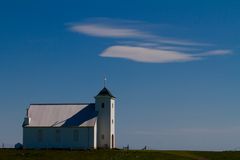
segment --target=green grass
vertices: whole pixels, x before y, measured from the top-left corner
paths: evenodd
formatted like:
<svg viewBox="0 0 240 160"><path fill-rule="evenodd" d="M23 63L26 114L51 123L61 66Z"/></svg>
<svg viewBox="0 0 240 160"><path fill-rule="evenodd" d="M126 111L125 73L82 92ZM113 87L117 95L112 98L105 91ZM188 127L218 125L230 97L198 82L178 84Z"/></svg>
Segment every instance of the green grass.
<svg viewBox="0 0 240 160"><path fill-rule="evenodd" d="M134 151L112 150L103 150L81 151L59 150L22 150L6 149L2 149L0 152L0 160L135 160L133 159L142 160L240 160L240 152L211 152L189 151Z"/></svg>

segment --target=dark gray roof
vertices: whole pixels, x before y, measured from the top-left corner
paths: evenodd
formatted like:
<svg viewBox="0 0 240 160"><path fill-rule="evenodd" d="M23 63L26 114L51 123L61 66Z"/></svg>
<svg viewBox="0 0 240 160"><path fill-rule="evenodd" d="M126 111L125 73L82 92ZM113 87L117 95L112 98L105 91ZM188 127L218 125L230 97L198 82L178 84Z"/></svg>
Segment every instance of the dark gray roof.
<svg viewBox="0 0 240 160"><path fill-rule="evenodd" d="M98 96L109 96L115 98L109 90L105 87L98 93L97 97Z"/></svg>

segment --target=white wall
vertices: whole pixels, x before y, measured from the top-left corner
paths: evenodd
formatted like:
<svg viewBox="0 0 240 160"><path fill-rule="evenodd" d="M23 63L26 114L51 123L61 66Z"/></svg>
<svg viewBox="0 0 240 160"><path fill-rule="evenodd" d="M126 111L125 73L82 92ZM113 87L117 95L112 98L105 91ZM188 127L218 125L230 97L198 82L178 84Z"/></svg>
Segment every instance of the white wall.
<svg viewBox="0 0 240 160"><path fill-rule="evenodd" d="M39 127L33 128L24 127L23 130L23 142L24 148L66 148L79 149L83 149L96 148L96 142L94 142L94 133L94 127L90 127L70 128L57 128L59 127L51 128L43 128ZM79 133L77 137L78 137L78 141L74 140L74 130ZM42 134L42 141L39 141L39 130L41 130ZM59 130L59 136L57 139L56 130Z"/></svg>
<svg viewBox="0 0 240 160"><path fill-rule="evenodd" d="M97 112L98 111L97 130L97 147L99 148L103 148L107 147L108 148L112 148L112 138L112 134L114 134L114 145L115 145L115 99L108 96L97 96L95 103ZM102 108L102 103L104 103L104 108ZM104 139L103 140L102 135L104 135ZM113 122L112 124L112 120L113 118ZM113 103L113 108L112 106ZM116 146L113 147L114 148Z"/></svg>
<svg viewBox="0 0 240 160"><path fill-rule="evenodd" d="M113 135L113 140L112 138L112 137L111 137L110 142L110 143L114 145L110 147L113 148L115 148L115 119L116 121L115 116L115 101L113 98L111 101L111 106L112 104L111 109L111 126L110 124L111 130L111 136ZM113 123L112 121L113 119Z"/></svg>
<svg viewBox="0 0 240 160"><path fill-rule="evenodd" d="M94 149L98 148L97 147L97 120L96 123L94 126Z"/></svg>

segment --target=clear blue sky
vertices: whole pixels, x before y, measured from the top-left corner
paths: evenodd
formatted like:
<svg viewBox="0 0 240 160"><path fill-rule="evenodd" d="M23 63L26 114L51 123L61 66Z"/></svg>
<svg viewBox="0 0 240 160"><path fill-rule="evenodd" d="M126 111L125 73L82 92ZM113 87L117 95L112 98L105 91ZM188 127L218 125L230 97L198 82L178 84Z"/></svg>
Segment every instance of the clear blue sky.
<svg viewBox="0 0 240 160"><path fill-rule="evenodd" d="M130 147L141 148L146 145L153 149L222 150L240 148L240 142L240 56L239 52L240 34L240 1L235 0L229 1L189 1L185 0L181 1L174 0L164 1L133 0L107 1L46 1L24 1L10 0L0 2L0 125L0 142L11 144L22 141L22 130L21 126L24 116L26 107L31 103L68 102L94 102L94 97L103 86L103 78L107 76L107 86L117 98L117 146L122 147L130 143Z"/></svg>

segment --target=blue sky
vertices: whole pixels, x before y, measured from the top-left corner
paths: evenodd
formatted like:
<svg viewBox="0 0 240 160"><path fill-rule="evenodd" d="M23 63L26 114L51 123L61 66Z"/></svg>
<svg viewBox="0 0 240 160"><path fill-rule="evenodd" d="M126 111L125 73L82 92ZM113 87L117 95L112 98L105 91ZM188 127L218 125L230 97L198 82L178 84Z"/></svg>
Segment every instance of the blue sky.
<svg viewBox="0 0 240 160"><path fill-rule="evenodd" d="M31 103L70 102L94 102L94 97L103 86L104 75L108 79L107 86L117 98L117 147L129 145L134 148L141 148L146 145L153 149L221 150L240 148L240 120L239 116L240 110L240 74L239 52L240 30L240 1L178 1L174 0L166 1L86 1L41 1L0 1L0 109L0 142L7 144L13 144L21 141L22 133L21 125L27 106Z"/></svg>

